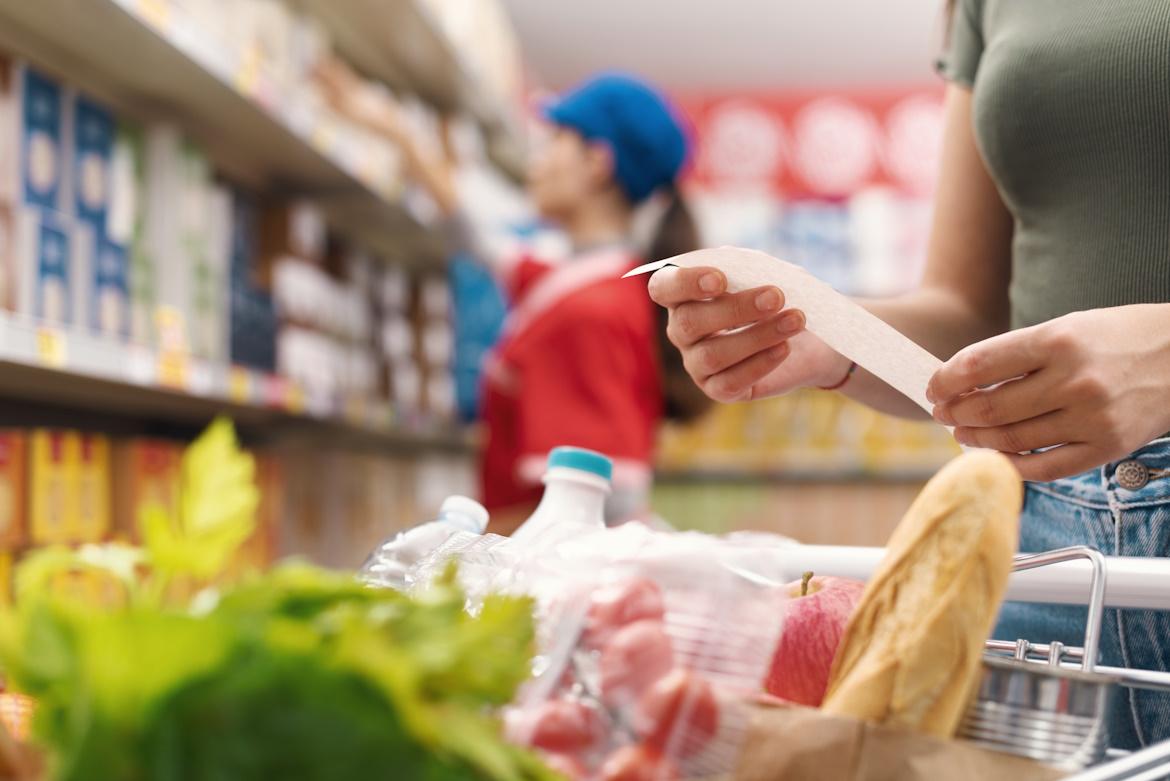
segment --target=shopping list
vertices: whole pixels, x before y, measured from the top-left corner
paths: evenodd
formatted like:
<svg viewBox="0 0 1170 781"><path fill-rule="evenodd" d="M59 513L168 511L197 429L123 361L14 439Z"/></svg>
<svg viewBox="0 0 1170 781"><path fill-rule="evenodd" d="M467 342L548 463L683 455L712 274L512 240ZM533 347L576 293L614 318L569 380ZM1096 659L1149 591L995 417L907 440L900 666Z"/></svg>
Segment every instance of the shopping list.
<svg viewBox="0 0 1170 781"><path fill-rule="evenodd" d="M771 284L784 292L785 306L802 310L806 314L807 329L832 348L899 391L929 414L934 407L926 398L926 388L931 377L942 364L940 360L894 328L798 266L757 251L731 247L723 247L696 251L641 266L629 272L626 277L657 271L665 266L718 268L726 275L729 292L738 292Z"/></svg>

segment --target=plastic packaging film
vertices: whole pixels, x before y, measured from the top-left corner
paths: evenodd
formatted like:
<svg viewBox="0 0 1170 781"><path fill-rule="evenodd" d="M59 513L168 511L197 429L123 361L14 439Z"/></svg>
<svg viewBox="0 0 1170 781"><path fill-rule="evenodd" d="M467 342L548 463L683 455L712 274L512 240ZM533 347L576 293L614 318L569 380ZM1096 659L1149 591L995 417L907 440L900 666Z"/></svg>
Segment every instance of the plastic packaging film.
<svg viewBox="0 0 1170 781"><path fill-rule="evenodd" d="M666 266L718 268L726 275L730 293L772 284L784 292L785 306L803 310L807 319L807 329L832 348L899 391L929 414L934 406L927 401L925 393L930 378L942 364L940 360L862 307L801 268L758 251L728 247L701 250L644 265L629 272L626 277L656 271Z"/></svg>

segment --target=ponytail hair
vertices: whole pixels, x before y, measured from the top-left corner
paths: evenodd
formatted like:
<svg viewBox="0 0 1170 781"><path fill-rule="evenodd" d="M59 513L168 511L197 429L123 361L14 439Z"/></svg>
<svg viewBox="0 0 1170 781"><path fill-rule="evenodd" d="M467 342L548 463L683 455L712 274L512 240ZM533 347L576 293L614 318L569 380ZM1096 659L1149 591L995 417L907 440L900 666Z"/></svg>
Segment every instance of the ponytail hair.
<svg viewBox="0 0 1170 781"><path fill-rule="evenodd" d="M684 367L681 352L667 338L668 313L666 309L655 307L659 323L657 328L662 382L665 404L665 416L669 421L688 422L696 419L713 406L712 401L694 382ZM646 261L651 262L668 258L698 249L701 245L698 228L691 212L676 186L671 184L666 192L665 209L646 251Z"/></svg>

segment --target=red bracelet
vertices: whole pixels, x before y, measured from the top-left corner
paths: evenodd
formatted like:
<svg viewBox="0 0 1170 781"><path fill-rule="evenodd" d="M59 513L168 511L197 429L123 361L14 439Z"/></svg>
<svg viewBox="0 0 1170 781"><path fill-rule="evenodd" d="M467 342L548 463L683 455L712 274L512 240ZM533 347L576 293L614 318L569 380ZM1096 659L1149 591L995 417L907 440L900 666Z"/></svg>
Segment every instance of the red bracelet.
<svg viewBox="0 0 1170 781"><path fill-rule="evenodd" d="M845 385L858 367L856 361L851 361L850 365L844 377L838 382L832 386L824 387L818 386L818 389L825 391L834 391L839 389Z"/></svg>

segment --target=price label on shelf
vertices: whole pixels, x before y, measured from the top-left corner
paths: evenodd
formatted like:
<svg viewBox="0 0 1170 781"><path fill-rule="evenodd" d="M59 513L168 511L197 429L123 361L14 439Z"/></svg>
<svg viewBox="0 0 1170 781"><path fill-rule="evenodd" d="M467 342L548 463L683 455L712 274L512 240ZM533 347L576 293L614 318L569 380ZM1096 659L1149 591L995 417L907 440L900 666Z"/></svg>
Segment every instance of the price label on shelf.
<svg viewBox="0 0 1170 781"><path fill-rule="evenodd" d="M164 387L181 390L187 390L190 374L189 355L181 351L167 350L159 353L157 367L157 382Z"/></svg>
<svg viewBox="0 0 1170 781"><path fill-rule="evenodd" d="M241 54L234 80L234 84L237 91L249 97L255 97L258 91L261 75L261 59L259 49L252 45Z"/></svg>
<svg viewBox="0 0 1170 781"><path fill-rule="evenodd" d="M148 386L153 384L155 380L155 361L153 352L145 347L137 346L131 346L128 350L128 355L125 365L128 380L135 385Z"/></svg>
<svg viewBox="0 0 1170 781"><path fill-rule="evenodd" d="M37 329L36 338L36 344L37 356L41 363L52 368L63 368L67 361L67 344L64 334L57 329L42 327Z"/></svg>
<svg viewBox="0 0 1170 781"><path fill-rule="evenodd" d="M306 410L306 396L304 390L297 383L289 382L286 386L284 405L287 410L294 414L303 414Z"/></svg>
<svg viewBox="0 0 1170 781"><path fill-rule="evenodd" d="M240 404L247 404L252 402L252 378L249 370L234 366L230 368L228 379L228 393L230 401Z"/></svg>
<svg viewBox="0 0 1170 781"><path fill-rule="evenodd" d="M214 387L214 372L210 365L202 361L190 361L188 365L188 384L187 389L192 393L198 396L210 396Z"/></svg>
<svg viewBox="0 0 1170 781"><path fill-rule="evenodd" d="M139 17L157 30L165 33L169 28L171 16L171 4L169 0L138 0L137 11Z"/></svg>

